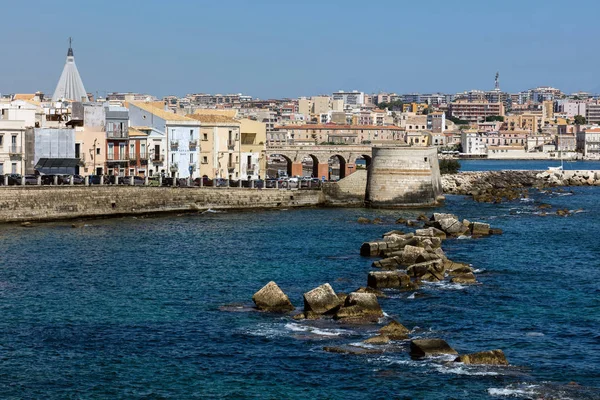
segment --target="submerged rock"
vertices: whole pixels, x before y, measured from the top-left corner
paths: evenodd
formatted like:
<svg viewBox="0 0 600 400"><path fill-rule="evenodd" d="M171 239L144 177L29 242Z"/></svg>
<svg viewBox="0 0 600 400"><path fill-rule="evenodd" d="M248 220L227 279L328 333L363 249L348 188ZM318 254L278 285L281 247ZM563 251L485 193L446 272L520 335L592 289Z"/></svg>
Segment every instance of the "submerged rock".
<svg viewBox="0 0 600 400"><path fill-rule="evenodd" d="M466 273L458 274L457 274L451 279L451 283L464 284L473 284L477 283L475 275L471 272Z"/></svg>
<svg viewBox="0 0 600 400"><path fill-rule="evenodd" d="M461 355L455 359L455 362L461 362L465 364L493 365L509 365L509 364L502 350L498 349L495 350L485 351L471 354Z"/></svg>
<svg viewBox="0 0 600 400"><path fill-rule="evenodd" d="M359 217L357 220L358 223L361 224L367 224L371 223L371 220L367 218L363 217Z"/></svg>
<svg viewBox="0 0 600 400"><path fill-rule="evenodd" d="M448 345L444 340L440 339L416 339L411 341L410 346L410 353L411 357L418 358L429 356L437 355L450 354L458 354L455 350Z"/></svg>
<svg viewBox="0 0 600 400"><path fill-rule="evenodd" d="M388 336L382 335L378 335L367 339L362 342L366 344L378 345L382 345L387 344L390 342L390 338Z"/></svg>
<svg viewBox="0 0 600 400"><path fill-rule="evenodd" d="M486 236L490 234L490 225L488 224L477 222L472 222L470 226L471 231L472 235L481 236Z"/></svg>
<svg viewBox="0 0 600 400"><path fill-rule="evenodd" d="M409 329L408 329L400 323L394 320L388 324L383 327L379 330L380 335L386 336L393 340L403 340L408 338Z"/></svg>
<svg viewBox="0 0 600 400"><path fill-rule="evenodd" d="M334 311L341 305L340 300L329 283L326 283L304 294L304 311L308 317L310 313L317 314L323 314Z"/></svg>
<svg viewBox="0 0 600 400"><path fill-rule="evenodd" d="M346 346L327 346L322 349L327 352L342 354L360 355L369 354L380 354L385 351L382 349L376 349L360 347Z"/></svg>
<svg viewBox="0 0 600 400"><path fill-rule="evenodd" d="M286 312L294 310L295 308L290 301L288 297L279 287L274 281L271 281L257 292L253 295L252 299L258 309L271 312Z"/></svg>

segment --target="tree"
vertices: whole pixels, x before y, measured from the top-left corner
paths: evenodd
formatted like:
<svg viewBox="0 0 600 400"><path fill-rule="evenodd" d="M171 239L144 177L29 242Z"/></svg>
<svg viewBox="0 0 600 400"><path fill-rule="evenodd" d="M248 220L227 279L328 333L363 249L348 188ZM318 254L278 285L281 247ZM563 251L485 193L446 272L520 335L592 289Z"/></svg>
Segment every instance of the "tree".
<svg viewBox="0 0 600 400"><path fill-rule="evenodd" d="M402 110L403 104L400 100L396 100L388 103L386 102L382 102L377 105L379 109L386 109L386 108L390 110Z"/></svg>
<svg viewBox="0 0 600 400"><path fill-rule="evenodd" d="M439 162L440 173L443 174L454 174L458 172L460 170L461 166L459 161L455 159L440 159Z"/></svg>
<svg viewBox="0 0 600 400"><path fill-rule="evenodd" d="M498 121L500 122L504 122L504 117L502 116L497 115L493 116L489 116L485 117L485 122L494 122Z"/></svg>
<svg viewBox="0 0 600 400"><path fill-rule="evenodd" d="M576 115L574 118L574 124L577 125L583 125L587 123L586 118L581 115Z"/></svg>
<svg viewBox="0 0 600 400"><path fill-rule="evenodd" d="M461 125L465 125L469 124L469 121L459 119L459 118L451 116L447 116L446 118L456 124Z"/></svg>
<svg viewBox="0 0 600 400"><path fill-rule="evenodd" d="M428 108L424 108L421 112L422 115L428 115L429 111L429 109Z"/></svg>

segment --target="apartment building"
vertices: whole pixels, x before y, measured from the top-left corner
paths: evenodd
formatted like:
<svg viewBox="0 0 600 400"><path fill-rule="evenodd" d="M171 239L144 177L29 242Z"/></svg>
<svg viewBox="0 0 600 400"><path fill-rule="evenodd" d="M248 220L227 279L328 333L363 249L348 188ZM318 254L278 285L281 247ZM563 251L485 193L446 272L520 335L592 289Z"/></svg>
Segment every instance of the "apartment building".
<svg viewBox="0 0 600 400"><path fill-rule="evenodd" d="M26 126L24 120L6 120L2 119L0 122L0 175L12 173L15 174L25 174L24 149L24 141Z"/></svg>
<svg viewBox="0 0 600 400"><path fill-rule="evenodd" d="M266 127L264 123L248 119L240 119L240 125L241 141L240 145L241 175L243 179L259 179L261 176L266 178L266 159L265 155L267 139L266 134Z"/></svg>
<svg viewBox="0 0 600 400"><path fill-rule="evenodd" d="M241 122L224 115L213 115L191 114L187 116L199 123L200 151L199 155L200 159L199 176L206 176L211 179L218 178L223 178L232 180L236 180L243 176L241 174L242 149L240 144ZM251 164L257 164L255 158L251 158Z"/></svg>
<svg viewBox="0 0 600 400"><path fill-rule="evenodd" d="M349 107L353 107L360 106L365 104L365 96L364 92L359 92L355 90L350 92L346 92L341 90L333 93L331 97L332 100L342 100L345 106Z"/></svg>
<svg viewBox="0 0 600 400"><path fill-rule="evenodd" d="M544 125L544 116L541 113L537 114L524 114L505 116L505 124L504 129L511 131L527 131L531 133L536 133L540 131Z"/></svg>
<svg viewBox="0 0 600 400"><path fill-rule="evenodd" d="M196 177L200 176L199 141L200 123L195 119L164 110L164 104L161 108L157 103L129 103L129 112L131 125L141 132L148 134L146 142L150 164L148 175L152 166L152 173L156 173L159 167L161 172L172 177L181 178Z"/></svg>
<svg viewBox="0 0 600 400"><path fill-rule="evenodd" d="M586 122L589 124L600 124L600 104L590 103L586 105L586 113L585 111Z"/></svg>
<svg viewBox="0 0 600 400"><path fill-rule="evenodd" d="M477 102L457 101L450 104L448 109L451 116L459 119L474 123L484 121L487 116L505 116L504 104L500 103Z"/></svg>
<svg viewBox="0 0 600 400"><path fill-rule="evenodd" d="M591 159L600 159L600 128L596 127L594 128L587 128L577 133L576 140L576 147L578 152L582 153L584 157Z"/></svg>

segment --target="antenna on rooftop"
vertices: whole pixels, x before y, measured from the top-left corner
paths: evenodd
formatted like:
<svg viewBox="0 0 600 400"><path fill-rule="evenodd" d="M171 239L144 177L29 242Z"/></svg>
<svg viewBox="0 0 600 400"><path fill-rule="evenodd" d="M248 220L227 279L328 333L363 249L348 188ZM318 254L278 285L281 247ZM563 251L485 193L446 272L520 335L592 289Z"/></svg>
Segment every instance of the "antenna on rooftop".
<svg viewBox="0 0 600 400"><path fill-rule="evenodd" d="M499 72L496 72L495 79L495 90L500 90L499 85Z"/></svg>

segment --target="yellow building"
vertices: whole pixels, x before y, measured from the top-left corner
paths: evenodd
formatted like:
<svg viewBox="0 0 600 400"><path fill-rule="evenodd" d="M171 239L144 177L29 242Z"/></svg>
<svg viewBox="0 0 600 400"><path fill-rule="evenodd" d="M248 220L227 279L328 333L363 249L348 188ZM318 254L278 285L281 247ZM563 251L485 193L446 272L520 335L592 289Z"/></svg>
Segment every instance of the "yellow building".
<svg viewBox="0 0 600 400"><path fill-rule="evenodd" d="M240 119L241 143L241 176L245 179L259 179L261 176L266 178L266 143L267 139L266 134L266 124L258 121L247 119Z"/></svg>
<svg viewBox="0 0 600 400"><path fill-rule="evenodd" d="M191 114L187 116L200 122L200 167L199 171L201 176L206 176L211 179L218 178L233 179L240 179L241 175L241 156L240 135L241 123L227 116L221 115Z"/></svg>
<svg viewBox="0 0 600 400"><path fill-rule="evenodd" d="M75 132L75 157L79 159L78 170L77 174L86 175L101 175L106 174L105 168L106 156L105 152L106 146L106 134L102 125L97 127L76 127Z"/></svg>
<svg viewBox="0 0 600 400"><path fill-rule="evenodd" d="M519 115L511 115L505 117L506 130L513 131L521 130L528 131L532 133L537 133L543 126L543 116L536 114L523 114Z"/></svg>

